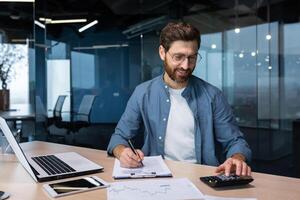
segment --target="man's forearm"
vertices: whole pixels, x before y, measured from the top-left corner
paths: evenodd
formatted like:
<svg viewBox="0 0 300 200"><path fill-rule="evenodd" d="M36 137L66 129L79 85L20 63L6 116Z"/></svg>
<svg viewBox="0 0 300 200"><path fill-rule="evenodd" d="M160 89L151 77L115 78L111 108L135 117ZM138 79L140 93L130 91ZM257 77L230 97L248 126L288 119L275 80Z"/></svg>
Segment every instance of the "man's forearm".
<svg viewBox="0 0 300 200"><path fill-rule="evenodd" d="M119 159L120 157L120 155L122 152L126 147L127 146L121 145L117 145L113 150L113 155L117 158Z"/></svg>

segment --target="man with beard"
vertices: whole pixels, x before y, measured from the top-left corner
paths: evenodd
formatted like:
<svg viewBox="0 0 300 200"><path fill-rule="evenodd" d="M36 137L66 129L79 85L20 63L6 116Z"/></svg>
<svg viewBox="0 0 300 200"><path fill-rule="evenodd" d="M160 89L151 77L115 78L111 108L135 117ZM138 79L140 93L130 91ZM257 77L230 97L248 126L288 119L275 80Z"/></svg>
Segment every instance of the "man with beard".
<svg viewBox="0 0 300 200"><path fill-rule="evenodd" d="M251 151L241 132L240 132L230 107L226 101L220 90L206 82L192 75L193 70L195 69L196 63L202 57L197 53L200 46L200 33L196 28L186 23L178 22L176 23L170 23L161 31L160 40L159 53L160 57L164 63L164 74L149 81L143 83L137 86L129 100L125 111L120 120L110 141L108 148L108 154L113 155L120 160L121 166L131 168L143 166L141 161L145 156L161 155L166 159L178 160L187 162L218 166L215 173L224 173L228 175L232 172L238 175L251 175L251 169L247 164L251 158ZM137 149L135 153L128 146L128 140L132 138L139 133L142 127L144 130L144 144L142 150ZM218 160L217 143L221 146L226 159L220 166L220 161Z"/></svg>

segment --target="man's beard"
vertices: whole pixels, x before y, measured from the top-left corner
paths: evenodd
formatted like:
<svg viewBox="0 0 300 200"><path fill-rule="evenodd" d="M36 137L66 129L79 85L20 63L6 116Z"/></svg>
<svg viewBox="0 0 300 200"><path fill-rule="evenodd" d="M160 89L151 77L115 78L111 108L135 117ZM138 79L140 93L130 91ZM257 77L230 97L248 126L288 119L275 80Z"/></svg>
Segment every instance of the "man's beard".
<svg viewBox="0 0 300 200"><path fill-rule="evenodd" d="M195 68L195 65L191 70L190 68L186 69L186 70L181 67L175 67L173 70L172 66L171 68L167 60L167 58L165 58L164 63L164 67L166 72L171 79L175 82L179 83L183 83L187 82L189 78L192 74ZM183 72L180 74L178 74L178 72Z"/></svg>

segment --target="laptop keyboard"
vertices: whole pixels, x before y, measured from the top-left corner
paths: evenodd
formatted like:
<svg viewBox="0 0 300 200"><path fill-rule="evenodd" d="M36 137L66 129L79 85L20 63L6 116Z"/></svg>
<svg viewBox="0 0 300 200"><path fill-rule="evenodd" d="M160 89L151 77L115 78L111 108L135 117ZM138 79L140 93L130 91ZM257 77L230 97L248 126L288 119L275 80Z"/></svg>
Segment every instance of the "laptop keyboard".
<svg viewBox="0 0 300 200"><path fill-rule="evenodd" d="M55 156L53 155L46 155L48 156L44 156L32 157L33 161L34 161L49 175L63 174L64 173L74 172L77 170L75 170L67 164Z"/></svg>

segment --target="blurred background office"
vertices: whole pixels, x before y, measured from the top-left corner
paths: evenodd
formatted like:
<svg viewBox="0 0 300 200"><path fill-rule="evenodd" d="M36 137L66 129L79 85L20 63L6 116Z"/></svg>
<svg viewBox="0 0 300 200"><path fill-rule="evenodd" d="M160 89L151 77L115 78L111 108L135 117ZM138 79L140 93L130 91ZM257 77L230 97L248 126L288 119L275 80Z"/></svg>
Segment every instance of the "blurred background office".
<svg viewBox="0 0 300 200"><path fill-rule="evenodd" d="M12 0L0 1L0 78L1 82L0 99L0 115L7 119L19 135L21 141L42 140L83 146L105 150L111 135L125 108L128 99L137 85L162 73L163 66L158 54L160 29L171 20L182 20L191 23L200 29L202 34L202 43L199 52L203 58L194 72L195 75L215 85L223 91L235 114L237 121L253 151L253 171L296 177L300 177L300 124L300 42L300 2L296 0L185 0L87 0L83 1L75 0ZM142 134L136 140L136 145L141 146L143 142Z"/></svg>

